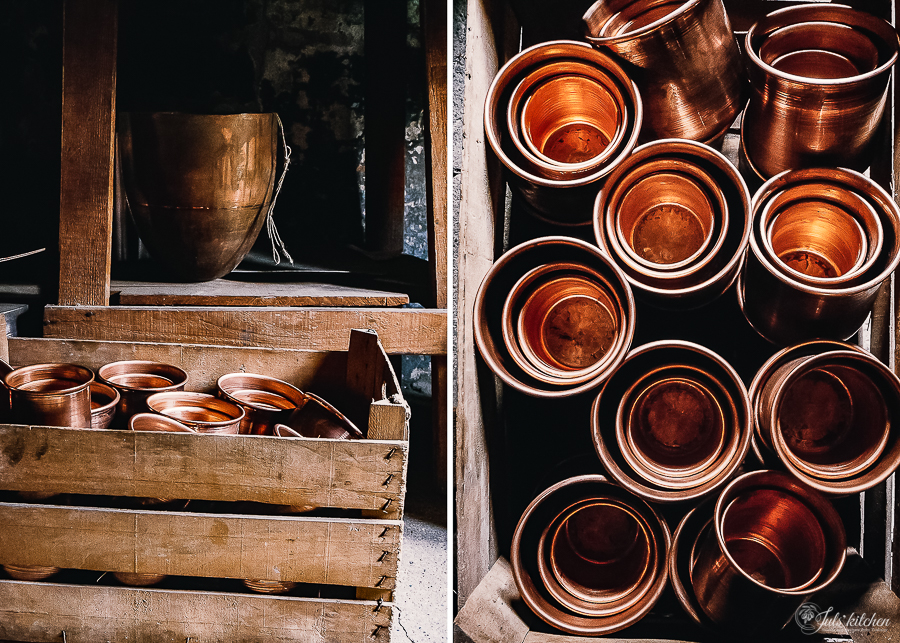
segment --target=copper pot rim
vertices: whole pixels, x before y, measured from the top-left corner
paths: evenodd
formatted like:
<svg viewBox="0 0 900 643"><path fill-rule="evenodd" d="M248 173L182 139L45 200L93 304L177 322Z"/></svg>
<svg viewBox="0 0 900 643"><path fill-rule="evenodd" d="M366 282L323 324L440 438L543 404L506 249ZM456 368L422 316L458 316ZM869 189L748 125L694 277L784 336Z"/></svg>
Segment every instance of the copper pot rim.
<svg viewBox="0 0 900 643"><path fill-rule="evenodd" d="M870 14L852 8L846 5L812 3L781 8L770 13L749 28L744 39L744 51L751 63L770 75L786 81L812 87L844 87L863 82L889 71L896 62L900 53L900 37L890 24ZM784 17L787 14L804 14L812 10L827 12L857 18L856 24L840 23L852 27L861 27L882 39L885 47L892 49L892 53L885 62L868 72L845 78L833 79L819 79L789 74L776 69L761 59L753 42L760 30L764 31L758 37L766 37L770 31L793 23L769 25L765 23Z"/></svg>
<svg viewBox="0 0 900 643"><path fill-rule="evenodd" d="M89 388L96 378L91 369L79 365L67 363L42 363L21 367L6 373L3 377L3 383L10 390L28 394L33 397L55 397L69 395ZM24 374L26 375L38 370L62 370L64 369L73 370L82 381L76 385L68 388L49 391L23 391L16 385L11 384L11 380L17 379ZM27 384L27 381L20 384Z"/></svg>
<svg viewBox="0 0 900 643"><path fill-rule="evenodd" d="M665 16L636 30L613 36L601 36L592 34L589 29L586 38L589 42L607 46L638 39L648 35L675 21L700 6L705 0L686 0L681 6ZM586 11L582 19L587 23L589 19L601 5L608 4L610 0L596 0Z"/></svg>
<svg viewBox="0 0 900 643"><path fill-rule="evenodd" d="M531 502L523 513L514 531L510 557L515 583L523 599L532 611L549 624L570 634L602 635L619 631L639 621L653 608L665 589L668 577L668 571L665 561L671 546L671 533L664 519L656 513L648 503L601 475L589 474L567 479L557 483L547 489ZM522 540L529 528L529 520L547 499L555 493L568 487L581 484L595 486L599 484L612 489L611 493L619 493L629 498L646 518L651 527L660 529L656 545L663 551L659 561L659 574L644 600L624 612L605 618L578 617L561 610L559 606L548 602L522 562Z"/></svg>
<svg viewBox="0 0 900 643"><path fill-rule="evenodd" d="M128 427L130 431L151 432L193 433L198 433L195 429L182 423L174 418L160 413L152 412L154 413L138 413L130 417ZM169 428L135 428L135 424L143 424L148 421L158 426L161 424Z"/></svg>
<svg viewBox="0 0 900 643"><path fill-rule="evenodd" d="M739 470L750 447L751 436L753 431L749 398L742 380L728 362L712 351L701 345L681 340L658 340L633 349L622 363L615 374L606 381L594 400L591 411L591 432L594 446L602 465L611 478L632 493L646 500L662 503L677 503L704 497L724 487ZM612 385L619 385L616 376L623 377L623 370L628 364L658 349L683 349L697 354L720 370L729 380L722 385L732 389L729 395L736 411L733 421L736 426L731 429L738 434L738 449L734 457L715 479L693 488L673 490L648 485L634 477L620 466L605 437L601 415L604 394L608 393ZM740 405L733 397L736 390L740 398Z"/></svg>
<svg viewBox="0 0 900 643"><path fill-rule="evenodd" d="M245 409L238 405L209 394L184 391L164 391L150 396L147 400L147 405L152 412L169 417L164 411L173 407L167 406L161 409L154 408L155 405L173 401L175 407L179 406L178 402L192 402L205 408L213 408L229 415L230 419L217 421L193 420L188 423L177 420L188 425L194 424L207 430L227 427L241 421L245 416Z"/></svg>
<svg viewBox="0 0 900 643"><path fill-rule="evenodd" d="M98 415L111 410L119 403L121 396L118 390L101 381L94 380L89 386L92 396L95 391L110 399L110 401L96 408L92 408L91 415Z"/></svg>
<svg viewBox="0 0 900 643"><path fill-rule="evenodd" d="M129 392L144 393L151 391L156 392L174 391L185 385L188 379L188 374L182 369L171 364L150 360L121 360L106 364L99 369L97 374L100 380L106 384L121 391ZM110 370L116 367L120 368L125 366L146 366L149 370L127 372L122 374L158 375L164 377L177 376L179 381L174 381L171 385L163 387L143 388L117 384L107 379Z"/></svg>
<svg viewBox="0 0 900 643"><path fill-rule="evenodd" d="M784 472L769 470L758 470L741 475L731 481L716 500L713 523L715 535L719 547L731 565L743 579L769 592L787 596L808 596L829 585L841 573L846 557L846 534L841 519L829 501L814 489ZM730 496L739 486L746 486L740 491L750 491L761 488L778 490L798 498L802 502L817 516L826 539L827 550L831 536L836 540L832 545L837 557L829 573L821 572L813 584L804 584L796 588L775 588L762 583L745 572L736 562L726 546L721 525L725 511L733 500ZM828 552L826 551L826 566L828 566Z"/></svg>
<svg viewBox="0 0 900 643"><path fill-rule="evenodd" d="M826 197L820 200L836 205L855 222L861 233L861 237L866 247L866 255L859 260L853 269L837 277L830 278L810 276L795 270L782 261L775 253L771 243L771 230L784 209L803 199L802 195L795 199L778 204L779 210L771 212L778 198L789 191L809 186L818 186L825 184L841 190L840 185L825 181L817 182L811 181L786 187L786 189L772 194L768 200L763 203L758 219L759 228L758 232L762 238L762 246L761 251L765 253L772 264L781 269L786 271L795 279L826 287L839 286L858 279L864 278L866 273L877 263L884 246L884 227L877 213L871 203L861 195L852 190L843 189L854 200L858 202L872 219L875 235L874 244L869 236L868 221L860 221L853 213L847 212L847 206ZM754 216L754 225L758 222Z"/></svg>
<svg viewBox="0 0 900 643"><path fill-rule="evenodd" d="M513 321L515 310L521 315L522 307L518 306L518 302L526 288L530 288L538 278L554 272L580 272L596 278L601 284L606 285L606 280L601 273L583 264L559 262L534 267L516 281L505 300L501 313L501 321L504 344L508 352L518 367L535 379L547 384L568 385L578 384L591 380L607 367L609 360L619 352L625 339L621 332L617 333L616 340L605 356L594 365L564 373L548 367L548 372L542 372L529 362L527 355L518 344L518 324ZM620 323L626 319L627 314L614 288L609 288L610 299L614 302Z"/></svg>
<svg viewBox="0 0 900 643"><path fill-rule="evenodd" d="M568 40L557 40L537 44L522 51L511 59L498 71L487 92L484 113L484 128L489 145L503 165L516 176L538 186L556 188L570 188L588 185L602 179L633 150L637 142L643 118L643 107L637 86L611 57L598 51L586 43ZM635 112L633 123L629 121L631 131L624 146L615 159L595 173L582 178L564 181L547 179L531 173L518 166L507 153L502 142L503 137L495 121L495 116L500 110L497 105L509 86L523 72L544 61L531 62L538 54L547 53L550 60L557 58L572 58L596 64L622 83Z"/></svg>
<svg viewBox="0 0 900 643"><path fill-rule="evenodd" d="M574 70L554 72L550 65L537 67L524 75L513 91L506 109L507 114L506 123L508 134L518 152L538 169L556 174L552 180L561 180L574 179L579 177L566 175L585 172L597 168L614 156L624 142L629 126L628 121L629 115L628 104L623 93L606 71L583 62L572 60L559 60L557 64L567 64L573 66ZM598 155L586 161L575 163L565 163L554 160L536 151L527 141L523 144L524 128L520 123L524 118L524 111L534 91L545 83L563 77L577 76L587 78L602 86L612 95L620 110L616 117L619 122L615 135L605 149ZM609 85L588 74L592 72L609 82ZM580 68L586 71L575 71Z"/></svg>
<svg viewBox="0 0 900 643"><path fill-rule="evenodd" d="M709 618L703 610L697 599L689 576L692 565L691 555L698 540L713 521L714 502L711 498L687 512L679 523L674 533L672 545L667 562L670 583L678 601L687 614L697 625L714 632L721 633L722 628ZM684 581L687 574L687 582Z"/></svg>
<svg viewBox="0 0 900 643"><path fill-rule="evenodd" d="M895 434L890 436L880 459L863 471L849 478L839 479L828 479L811 476L795 466L784 452L785 447L769 433L769 440L775 443L771 447L778 456L780 463L790 474L818 492L832 496L840 496L854 494L867 490L887 479L900 465L900 440L895 431L890 431ZM813 356L809 359L839 359L860 362L880 375L885 381L874 383L884 398L890 415L891 406L885 393L892 390L894 399L900 399L900 379L884 364L872 356L860 351L847 351L833 351ZM776 404L781 398L780 391L775 398ZM895 428L893 423L889 423L889 430ZM773 403L773 417L777 407Z"/></svg>
<svg viewBox="0 0 900 643"><path fill-rule="evenodd" d="M716 378L705 373L700 368L678 364L669 364L646 372L628 388L617 408L615 427L618 452L631 470L641 478L659 487L670 487L677 490L694 488L716 478L735 456L740 446L739 432L729 431L728 422L736 422L738 415L736 406L723 385ZM679 477L675 484L670 478L663 483L666 474L650 469L651 476L646 475L649 468L642 462L622 419L626 402L633 399L633 392L650 378L663 373L668 370L691 370L713 381L721 395L728 397L729 407L726 412L719 398L702 383L696 380L689 380L685 377L679 377L703 389L713 400L720 412L722 430L719 448L711 458L707 458L706 466L687 475ZM661 380L656 380L644 386L644 390L655 384Z"/></svg>
<svg viewBox="0 0 900 643"><path fill-rule="evenodd" d="M276 394L294 404L294 408L300 406L308 400L308 395L296 387L285 381L269 376L253 373L234 372L223 375L217 380L217 388L228 401L236 405L262 412L273 412L272 409L255 403L239 400L232 395L233 389L229 390L226 388L231 380L245 378L260 384L252 390ZM289 411L292 409L281 409L278 411ZM283 390L275 390L272 385ZM284 394L289 393L292 397Z"/></svg>
<svg viewBox="0 0 900 643"><path fill-rule="evenodd" d="M276 423L273 430L276 437L282 437L308 439L297 431L287 425L280 423Z"/></svg>
<svg viewBox="0 0 900 643"><path fill-rule="evenodd" d="M643 163L633 165L620 177L610 178L611 187L602 212L606 231L605 239L612 253L632 270L645 278L665 282L669 280L682 280L698 272L715 260L728 235L729 215L728 203L723 192L704 169L676 156L660 156L647 158ZM711 192L714 197L713 223L703 245L690 257L671 267L652 268L651 263L639 257L627 243L622 243L624 235L617 212L611 212L614 206L618 206L637 181L645 179L647 174L638 174L650 166L666 162L679 163L687 167L672 171L682 174L689 174L700 183L701 190ZM630 182L626 184L635 174L639 175ZM711 239L715 234L716 238L714 244Z"/></svg>
<svg viewBox="0 0 900 643"><path fill-rule="evenodd" d="M880 285L896 268L900 262L900 208L881 186L862 174L846 168L809 168L805 169L786 170L767 180L754 196L751 208L751 221L755 222L761 210L761 206L781 187L809 178L828 181L840 185L846 185L873 206L882 222L887 242L887 229L890 227L893 233L893 247L882 249L882 254L886 254L886 265L877 275L869 278L858 284L842 288L826 288L818 287L796 280L785 274L770 262L760 247L756 234L750 234L750 248L756 259L777 279L793 289L825 298L843 297L859 293ZM885 219L889 220L890 226L887 225ZM754 223L751 228L757 227Z"/></svg>
<svg viewBox="0 0 900 643"><path fill-rule="evenodd" d="M624 300L623 307L627 313L625 319L623 348L610 365L611 372L624 360L626 352L625 347L630 347L634 336L636 323L635 314L636 307L631 288L622 270L595 246L576 238L560 236L548 236L527 241L507 251L491 266L480 285L475 298L473 328L476 344L480 353L492 371L507 385L530 396L546 398L559 398L568 397L591 390L601 385L606 374L574 387L556 388L538 387L539 382L520 381L493 352L501 355L506 351L501 337L494 337L490 329L486 313L491 288L497 275L502 273L510 263L517 262L525 253L540 252L542 247L555 246L559 249L569 245L590 256L597 267L609 271L618 283L610 281L618 296Z"/></svg>
<svg viewBox="0 0 900 643"><path fill-rule="evenodd" d="M703 292L734 273L736 278L736 269L743 260L748 244L752 240L751 229L751 205L749 191L743 178L737 170L723 154L705 144L684 139L660 139L643 145L635 149L632 155L615 168L603 188L596 197L593 214L593 228L596 242L602 251L612 256L604 232L603 213L607 207L605 202L613 188L630 168L646 159L671 153L680 156L699 156L701 161L711 163L733 182L735 189L740 195L744 213L744 222L742 234L732 254L715 273L699 283L686 287L671 289L654 286L639 280L629 272L622 270L631 287L650 294L670 298L683 297ZM658 148L663 145L671 146L671 150L661 150L657 153Z"/></svg>

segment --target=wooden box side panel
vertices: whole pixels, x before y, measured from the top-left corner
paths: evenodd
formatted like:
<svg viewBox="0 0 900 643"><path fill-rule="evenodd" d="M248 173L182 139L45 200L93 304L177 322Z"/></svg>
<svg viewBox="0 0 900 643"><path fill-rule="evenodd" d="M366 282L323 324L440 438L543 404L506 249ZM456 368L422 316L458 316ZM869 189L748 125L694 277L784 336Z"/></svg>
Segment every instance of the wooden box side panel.
<svg viewBox="0 0 900 643"><path fill-rule="evenodd" d="M100 641L132 641L146 643L182 643L193 640L208 643L320 643L325 640L340 643L389 643L392 608L391 604L378 605L371 601L347 601L114 587L98 587L0 580L0 638L40 643L59 643L65 631L67 643L84 643Z"/></svg>
<svg viewBox="0 0 900 643"><path fill-rule="evenodd" d="M51 566L99 571L244 579L262 579L395 589L402 527L401 521L276 516L254 516L0 503L0 564Z"/></svg>

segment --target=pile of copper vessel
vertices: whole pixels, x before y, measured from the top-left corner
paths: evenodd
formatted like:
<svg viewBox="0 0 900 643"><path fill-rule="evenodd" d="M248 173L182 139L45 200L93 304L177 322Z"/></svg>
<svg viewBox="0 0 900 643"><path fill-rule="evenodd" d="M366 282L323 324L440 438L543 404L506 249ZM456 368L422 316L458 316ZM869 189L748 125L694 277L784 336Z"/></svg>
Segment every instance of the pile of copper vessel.
<svg viewBox="0 0 900 643"><path fill-rule="evenodd" d="M845 6L819 2L776 10L755 23L739 48L722 0L597 0L583 16L587 43L549 42L527 48L499 71L487 95L484 116L487 141L508 172L515 216L523 210L562 227L584 223L583 203L591 197L594 245L562 235L532 238L503 253L488 272L475 299L475 342L487 366L513 391L505 395L567 399L578 412L566 417L566 430L592 438L597 475L579 475L535 491L517 524L510 552L516 586L526 605L548 625L572 635L603 635L629 627L651 611L668 583L690 621L721 637L764 640L791 622L800 605L834 583L844 566L848 538L833 500L875 488L900 467L900 380L886 364L852 342L900 261L900 210L887 190L865 172L881 124L900 38L886 21ZM556 153L566 145L563 114L587 113L602 102L588 81L565 78L594 53L594 60L635 105L622 153L592 150L588 136L577 162L603 161L589 181L565 183ZM730 316L712 340L724 343L714 351L689 326L694 319L701 330L725 310ZM565 408L558 402L536 400L527 412L545 409L552 420ZM584 459L585 440L571 438L561 456ZM739 345L745 335L769 351ZM730 323L741 325L728 346ZM666 315L678 319L668 337Z"/></svg>

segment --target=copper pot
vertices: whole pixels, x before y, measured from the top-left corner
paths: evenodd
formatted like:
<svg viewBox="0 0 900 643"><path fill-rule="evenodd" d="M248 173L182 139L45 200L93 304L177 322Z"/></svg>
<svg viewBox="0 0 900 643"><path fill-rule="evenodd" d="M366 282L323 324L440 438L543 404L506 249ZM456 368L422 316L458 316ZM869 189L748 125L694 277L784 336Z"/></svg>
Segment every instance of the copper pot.
<svg viewBox="0 0 900 643"><path fill-rule="evenodd" d="M845 558L846 541L843 525L834 508L823 496L784 473L764 470L746 474L734 480L722 493L716 503L713 526L697 549L697 556L691 574L691 583L700 607L713 622L750 635L777 631L792 618L796 609L810 596L828 586L841 571Z"/></svg>
<svg viewBox="0 0 900 643"><path fill-rule="evenodd" d="M284 581L263 580L261 579L255 580L246 579L242 581L245 586L255 592L266 594L284 594L289 592L298 584L294 582Z"/></svg>
<svg viewBox="0 0 900 643"><path fill-rule="evenodd" d="M131 586L144 587L156 585L166 578L166 575L160 574L126 573L127 572L114 572L114 577L125 585Z"/></svg>
<svg viewBox="0 0 900 643"><path fill-rule="evenodd" d="M674 533L667 563L670 583L681 606L694 623L704 628L721 634L721 629L705 614L697 599L690 579L698 551L698 543L703 542L707 532L712 526L714 501L707 501L689 511L682 519Z"/></svg>
<svg viewBox="0 0 900 643"><path fill-rule="evenodd" d="M815 338L846 339L854 335L867 317L881 286L900 261L900 210L889 195L875 182L856 172L844 169L815 168L785 172L767 181L753 197L753 221L750 248L737 288L739 302L747 320L763 337L777 344L787 344ZM798 279L768 256L759 237L760 219L767 203L786 189L809 183L816 184L829 183L833 189L851 192L871 205L880 221L884 237L883 247L869 269L848 285L838 284L835 288L809 284L807 279Z"/></svg>
<svg viewBox="0 0 900 643"><path fill-rule="evenodd" d="M280 431L281 437L291 437L295 433L305 438L334 439L360 439L364 437L363 432L341 412L321 397L311 393L303 393L303 398L287 418L285 425L277 425L283 427Z"/></svg>
<svg viewBox="0 0 900 643"><path fill-rule="evenodd" d="M94 379L94 374L90 369L72 364L40 364L19 368L5 375L3 380L11 393L11 414L13 423L82 428L91 428L91 401L90 386Z"/></svg>
<svg viewBox="0 0 900 643"><path fill-rule="evenodd" d="M590 218L590 206L599 186L612 169L634 149L643 117L641 100L635 85L618 64L608 56L592 49L588 44L573 41L550 41L523 50L499 70L488 91L484 111L484 125L488 143L506 169L510 186L529 208L545 219L566 224L586 224ZM512 95L521 82L531 73L543 68L553 66L553 74L565 74L572 62L588 65L612 81L625 103L626 130L621 143L595 170L585 176L568 176L562 166L542 163L534 156L530 161L513 143L507 120ZM521 115L513 115L516 123ZM537 172L539 167L547 176Z"/></svg>
<svg viewBox="0 0 900 643"><path fill-rule="evenodd" d="M587 40L600 50L610 52L625 63L628 73L636 82L647 109L641 139L680 138L710 143L723 136L745 104L747 89L744 64L722 0L688 0L677 2L658 0L635 2L631 0L597 0L582 16L587 28Z"/></svg>
<svg viewBox="0 0 900 643"><path fill-rule="evenodd" d="M629 348L634 335L635 321L635 307L631 290L621 271L598 249L582 241L565 237L543 237L522 244L508 251L489 270L476 296L474 312L474 330L477 347L491 369L507 384L527 394L538 397L566 397L590 390L598 386L615 370ZM621 316L612 329L609 323L594 325L594 321L611 320L612 316L604 314L598 299L592 304L586 300L573 302L576 308L585 308L578 315L561 315L555 328L545 323L540 334L546 338L552 336L552 342L544 342L556 356L578 356L579 361L591 368L597 364L602 366L586 381L548 383L535 378L523 369L510 353L504 340L504 307L516 283L531 270L545 265L557 267L563 272L576 265L579 274L591 275L615 304L616 316ZM568 370L577 371L579 364L573 362ZM598 354L606 346L610 347L602 356ZM512 319L517 314L515 310L506 319ZM586 352L583 347L599 347ZM612 342L604 339L612 334ZM568 358L563 358L560 363L565 364ZM586 320L593 320L587 324L581 324Z"/></svg>
<svg viewBox="0 0 900 643"><path fill-rule="evenodd" d="M594 402L591 417L593 442L603 467L613 479L631 492L649 501L667 503L694 500L710 495L727 484L737 473L749 450L752 428L749 398L740 377L724 359L702 346L679 340L653 342L632 350L615 373L607 380Z"/></svg>
<svg viewBox="0 0 900 643"><path fill-rule="evenodd" d="M180 391L172 391L153 394L147 400L147 405L151 411L175 419L199 433L238 434L240 425L245 413L242 407L208 394Z"/></svg>
<svg viewBox="0 0 900 643"><path fill-rule="evenodd" d="M285 382L268 376L244 373L233 373L221 376L217 383L219 397L241 406L246 411L240 427L241 434L272 435L274 424L286 421L293 410L305 403L306 395L295 387Z"/></svg>
<svg viewBox="0 0 900 643"><path fill-rule="evenodd" d="M143 413L148 411L146 400L152 395L159 392L183 390L188 378L186 371L172 365L144 360L127 360L106 364L98 370L99 380L117 390L120 395L115 417L112 424L113 428L128 428L130 418L137 413Z"/></svg>
<svg viewBox="0 0 900 643"><path fill-rule="evenodd" d="M140 235L150 253L174 275L185 281L209 281L230 273L250 250L265 222L272 201L278 148L276 114L199 115L176 113L121 113L119 117L119 145L126 196Z"/></svg>
<svg viewBox="0 0 900 643"><path fill-rule="evenodd" d="M12 579L23 581L39 581L44 580L54 575L60 571L60 567L29 565L9 565L3 564L2 568Z"/></svg>
<svg viewBox="0 0 900 643"><path fill-rule="evenodd" d="M91 428L98 429L105 429L109 428L113 420L117 406L120 400L120 394L116 389L101 382L93 381L90 386L91 410Z"/></svg>
<svg viewBox="0 0 900 643"><path fill-rule="evenodd" d="M838 166L862 171L869 163L868 149L884 113L891 71L900 50L900 39L892 26L884 20L846 6L817 3L784 8L771 13L750 28L746 36L745 45L752 89L743 122L746 134L742 139L747 156L763 177L771 177L787 169Z"/></svg>
<svg viewBox="0 0 900 643"><path fill-rule="evenodd" d="M667 576L665 561L671 542L671 535L665 523L648 504L599 475L586 475L567 479L550 487L529 504L519 521L514 534L510 557L516 584L520 594L530 609L551 626L573 635L601 635L616 632L637 622L653 608L665 588ZM596 616L579 614L554 598L542 580L537 552L543 536L544 560L553 578L586 586L593 599L614 598L606 603L601 600L588 606ZM587 556L584 566L565 560L565 549L573 555ZM567 603L592 603L572 596ZM555 559L550 556L554 550L558 554Z"/></svg>
<svg viewBox="0 0 900 643"><path fill-rule="evenodd" d="M613 171L595 200L593 222L596 244L622 268L637 297L657 307L688 309L705 305L721 295L736 280L750 236L750 200L746 185L737 171L722 154L705 145L691 141L669 139L643 145ZM673 269L660 259L667 256L675 260Z"/></svg>
<svg viewBox="0 0 900 643"><path fill-rule="evenodd" d="M900 410L900 380L891 370L870 354L860 350L830 350L816 355L796 357L774 370L759 393L760 432L789 472L820 492L835 495L853 494L870 488L885 480L900 466L900 443L895 418Z"/></svg>

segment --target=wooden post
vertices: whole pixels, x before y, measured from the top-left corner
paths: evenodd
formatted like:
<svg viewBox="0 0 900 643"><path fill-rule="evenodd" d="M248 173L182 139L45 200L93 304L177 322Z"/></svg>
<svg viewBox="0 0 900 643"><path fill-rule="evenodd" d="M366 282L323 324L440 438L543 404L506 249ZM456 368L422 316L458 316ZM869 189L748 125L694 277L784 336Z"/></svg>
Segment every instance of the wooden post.
<svg viewBox="0 0 900 643"><path fill-rule="evenodd" d="M112 235L113 198L118 0L66 0L64 11L62 137L59 247L60 256L59 303L65 305L108 305Z"/></svg>

